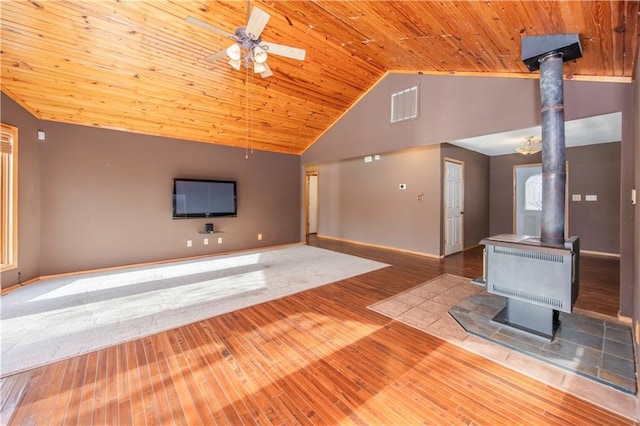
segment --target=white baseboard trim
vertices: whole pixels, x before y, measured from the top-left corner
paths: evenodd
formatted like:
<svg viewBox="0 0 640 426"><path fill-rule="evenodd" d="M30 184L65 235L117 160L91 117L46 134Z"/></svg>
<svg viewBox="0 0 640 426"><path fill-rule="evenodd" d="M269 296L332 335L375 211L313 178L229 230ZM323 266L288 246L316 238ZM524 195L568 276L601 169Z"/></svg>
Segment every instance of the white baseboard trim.
<svg viewBox="0 0 640 426"><path fill-rule="evenodd" d="M583 254L606 257L619 258L620 258L620 254L616 253L601 252L597 251L585 250L580 250L580 253Z"/></svg>
<svg viewBox="0 0 640 426"><path fill-rule="evenodd" d="M442 256L421 252L403 249L395 247L363 242L357 241L341 238L317 234L317 237L320 238L348 243L358 245L389 250L399 252L421 256L441 260Z"/></svg>

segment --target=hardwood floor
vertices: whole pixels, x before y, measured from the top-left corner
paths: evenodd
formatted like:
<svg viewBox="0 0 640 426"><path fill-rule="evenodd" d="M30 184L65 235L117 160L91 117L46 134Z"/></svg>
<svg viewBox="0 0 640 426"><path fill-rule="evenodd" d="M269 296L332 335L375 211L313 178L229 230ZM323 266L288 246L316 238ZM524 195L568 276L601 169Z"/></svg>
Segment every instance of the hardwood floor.
<svg viewBox="0 0 640 426"><path fill-rule="evenodd" d="M312 235L308 238L307 244L336 251L372 259L391 264L398 268L408 267L408 269L415 268L418 264L426 267L430 272L449 273L470 278L475 278L482 275L483 246L479 246L448 257L439 262L421 256L411 255L334 240L318 238ZM619 312L620 264L619 258L582 254L580 260L580 293L575 307L585 310L616 318ZM425 280L419 279L418 283Z"/></svg>
<svg viewBox="0 0 640 426"><path fill-rule="evenodd" d="M385 262L392 266L333 284L119 345L2 379L1 384L3 422L16 425L67 424L95 425L156 424L360 424L632 424L629 420L522 375L367 309L369 305L446 272L471 277L481 275L481 250L475 249L440 260L322 239L310 239L310 244ZM582 277L584 294L579 301L587 310L592 306L602 313L618 312L612 283L616 281L615 262L585 259L583 268L592 269L593 278Z"/></svg>

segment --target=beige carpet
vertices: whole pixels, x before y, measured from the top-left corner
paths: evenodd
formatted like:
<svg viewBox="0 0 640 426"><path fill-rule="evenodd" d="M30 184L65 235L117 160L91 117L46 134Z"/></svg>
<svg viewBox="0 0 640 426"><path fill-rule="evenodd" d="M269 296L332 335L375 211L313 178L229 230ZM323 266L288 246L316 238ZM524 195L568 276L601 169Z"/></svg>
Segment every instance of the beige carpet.
<svg viewBox="0 0 640 426"><path fill-rule="evenodd" d="M229 255L221 255L192 260L47 279L12 291L0 298L0 372L2 377L33 368L254 305L365 273L388 265L366 259L305 245L293 245L285 247L258 250Z"/></svg>
<svg viewBox="0 0 640 426"><path fill-rule="evenodd" d="M483 294L484 288L471 284L469 279L449 274L445 274L418 285L401 293L370 306L369 309L449 342L549 385L567 392L636 421L640 419L640 406L637 396L633 396L532 357L482 338L466 333L448 313L450 309L472 296Z"/></svg>

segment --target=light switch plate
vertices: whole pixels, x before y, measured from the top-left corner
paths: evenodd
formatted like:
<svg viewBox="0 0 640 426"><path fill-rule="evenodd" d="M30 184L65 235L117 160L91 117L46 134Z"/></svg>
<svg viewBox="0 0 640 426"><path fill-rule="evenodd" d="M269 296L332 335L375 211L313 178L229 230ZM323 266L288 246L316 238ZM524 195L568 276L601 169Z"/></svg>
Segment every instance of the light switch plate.
<svg viewBox="0 0 640 426"><path fill-rule="evenodd" d="M585 201L597 201L597 195L585 195Z"/></svg>

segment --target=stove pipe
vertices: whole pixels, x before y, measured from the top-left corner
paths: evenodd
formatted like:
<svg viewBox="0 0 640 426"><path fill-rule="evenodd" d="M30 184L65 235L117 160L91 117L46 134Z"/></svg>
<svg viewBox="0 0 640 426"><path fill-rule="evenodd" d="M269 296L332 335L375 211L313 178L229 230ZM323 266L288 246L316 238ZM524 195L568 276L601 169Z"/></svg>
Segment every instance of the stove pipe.
<svg viewBox="0 0 640 426"><path fill-rule="evenodd" d="M563 76L563 62L576 59L583 56L578 34L555 35L526 37L522 38L522 57L523 61L530 71L540 70L542 149L542 204L541 243L556 246L564 244L565 204L566 178L565 155Z"/></svg>
<svg viewBox="0 0 640 426"><path fill-rule="evenodd" d="M542 208L541 243L552 245L563 245L565 240L565 198L566 178L563 82L563 58L561 53L554 52L540 59L540 75L541 109L542 122L541 126L542 142Z"/></svg>

